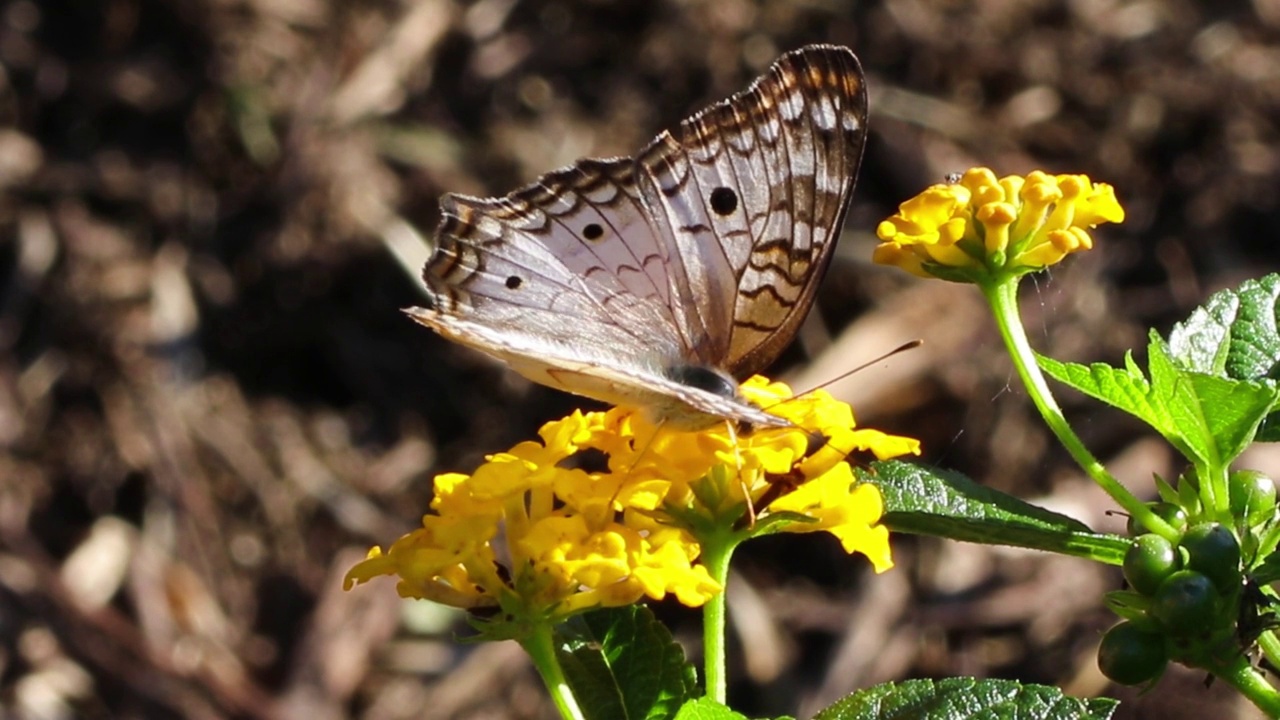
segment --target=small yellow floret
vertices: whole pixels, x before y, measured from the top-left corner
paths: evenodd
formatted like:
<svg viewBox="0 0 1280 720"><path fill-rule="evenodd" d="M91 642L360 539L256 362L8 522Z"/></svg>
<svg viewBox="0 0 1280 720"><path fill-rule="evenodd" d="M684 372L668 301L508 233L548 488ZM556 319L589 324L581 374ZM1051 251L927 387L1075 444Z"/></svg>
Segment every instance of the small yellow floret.
<svg viewBox="0 0 1280 720"><path fill-rule="evenodd" d="M873 254L874 262L897 266L913 274L970 282L1039 270L1059 262L1069 254L1092 248L1092 239L1087 231L1105 222L1122 222L1125 214L1109 184L1092 182L1086 175L1050 175L1041 171L998 179L988 168L972 168L953 184L934 185L901 205L898 213L879 224L877 235L882 241Z"/></svg>
<svg viewBox="0 0 1280 720"><path fill-rule="evenodd" d="M672 594L688 606L702 605L722 589L698 560L701 548L686 521L697 515L712 520L736 508L735 521L747 504L775 497L773 504L755 508L758 517L784 511L810 519L786 527L805 532L824 530L838 536L847 551L865 553L879 571L891 567L886 530L878 524L882 509L879 493L872 485L858 485L845 458L855 450L869 451L881 459L919 451L918 441L856 427L851 409L821 390L794 399L788 386L753 377L740 388L745 397L795 424L794 428L770 428L740 434L725 425L696 433L653 426L640 414L617 408L604 413L574 413L539 430L540 442L521 442L509 451L492 455L471 475L448 473L437 476L431 514L424 516L421 528L398 539L384 552L377 547L347 574L347 587L381 575L398 576L400 594L462 607L501 606L506 613L552 620L595 607L623 605ZM571 466L581 451L598 451L608 457L608 469L592 472ZM827 439L816 451L810 446L816 435ZM779 494L773 483L785 477L786 491ZM713 488L713 478L730 479Z"/></svg>

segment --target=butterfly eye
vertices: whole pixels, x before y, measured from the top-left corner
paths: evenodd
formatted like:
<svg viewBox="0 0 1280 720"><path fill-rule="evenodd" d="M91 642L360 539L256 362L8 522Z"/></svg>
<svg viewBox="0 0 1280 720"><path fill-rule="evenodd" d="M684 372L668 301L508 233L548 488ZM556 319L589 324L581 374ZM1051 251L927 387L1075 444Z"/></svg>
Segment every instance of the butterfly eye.
<svg viewBox="0 0 1280 720"><path fill-rule="evenodd" d="M713 367L698 365L673 365L666 369L666 376L671 380L686 386L712 393L719 396L732 398L737 396L737 384L733 379L723 372Z"/></svg>
<svg viewBox="0 0 1280 720"><path fill-rule="evenodd" d="M603 236L603 229L598 223L590 223L583 228L583 236L588 240L597 240Z"/></svg>
<svg viewBox="0 0 1280 720"><path fill-rule="evenodd" d="M737 208L738 202L737 194L730 188L726 187L717 187L712 192L710 198L711 209L721 216L727 216Z"/></svg>
<svg viewBox="0 0 1280 720"><path fill-rule="evenodd" d="M521 278L513 275L508 277L505 282L505 286L509 289L515 290L520 287L523 282Z"/></svg>

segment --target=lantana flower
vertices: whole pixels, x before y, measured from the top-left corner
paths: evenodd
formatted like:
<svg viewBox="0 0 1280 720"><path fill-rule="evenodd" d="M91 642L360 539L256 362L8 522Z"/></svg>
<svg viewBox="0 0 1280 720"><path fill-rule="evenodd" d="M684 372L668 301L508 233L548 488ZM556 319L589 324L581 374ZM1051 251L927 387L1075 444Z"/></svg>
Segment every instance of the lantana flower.
<svg viewBox="0 0 1280 720"><path fill-rule="evenodd" d="M396 541L386 551L376 548L347 574L347 587L380 575L399 576L399 594L462 607L501 607L508 616L552 621L589 608L628 605L644 597L660 599L671 593L684 605L701 606L722 589L699 561L698 528L719 522L740 523L750 507L755 521L775 520L773 531L827 531L838 537L847 551L865 553L879 572L892 566L879 492L872 485L860 485L845 458L854 450L867 451L882 459L919 451L917 441L855 426L851 409L821 390L793 399L787 386L754 377L742 386L743 395L796 425L740 432L726 424L693 433L653 425L643 414L622 408L590 413L575 412L540 429L540 441L524 442L491 457L471 475L444 474L435 478L435 497L421 527ZM606 468L585 467L604 456Z"/></svg>
<svg viewBox="0 0 1280 720"><path fill-rule="evenodd" d="M869 452L879 460L920 452L915 439L889 435L873 429L856 427L851 408L820 389L795 398L788 386L756 376L740 386L744 397L793 423L796 427L759 429L744 435L723 424L695 434L653 427L639 415L628 415L625 430L637 439L616 459L618 467L631 467L625 486L645 489L645 501L631 506L663 521L695 528L725 522L739 522L750 512L759 523L783 513L791 520L769 531L806 532L827 531L839 538L848 553L860 552L870 559L878 573L891 568L887 529L878 524L883 509L879 492L874 486L859 484L846 458L854 451Z"/></svg>
<svg viewBox="0 0 1280 720"><path fill-rule="evenodd" d="M1125 214L1109 184L1092 182L1086 175L1050 175L1037 170L1024 177L1013 175L998 179L988 168L973 168L963 174L957 183L935 185L900 205L899 212L881 223L876 232L881 241L872 258L878 263L896 265L916 275L971 283L1036 271L1061 261L1067 255L1093 247L1089 230L1104 222L1122 222Z"/></svg>
<svg viewBox="0 0 1280 720"><path fill-rule="evenodd" d="M561 466L584 448L608 443L603 413L575 413L540 429L541 442L523 442L504 453L494 454L470 476L453 473L436 476L434 500L421 528L404 535L385 551L376 548L347 574L347 587L383 574L399 576L398 591L403 597L426 599L466 608L500 606L511 616L548 620L589 608L627 605L647 595L658 600L673 592L682 603L697 607L721 589L695 562L699 548L690 534L665 527L653 532L624 524L606 508L610 501L604 486L582 469Z"/></svg>

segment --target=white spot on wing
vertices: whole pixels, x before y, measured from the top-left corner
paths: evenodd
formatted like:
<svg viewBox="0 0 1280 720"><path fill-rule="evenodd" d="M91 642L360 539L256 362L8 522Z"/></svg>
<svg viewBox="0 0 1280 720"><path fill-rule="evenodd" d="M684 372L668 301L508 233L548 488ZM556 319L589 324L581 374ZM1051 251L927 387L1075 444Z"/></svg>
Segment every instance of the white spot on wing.
<svg viewBox="0 0 1280 720"><path fill-rule="evenodd" d="M780 123L776 117L767 117L765 121L757 126L760 135L766 143L771 144L776 143L780 136L781 132Z"/></svg>
<svg viewBox="0 0 1280 720"><path fill-rule="evenodd" d="M813 113L813 118L816 124L824 130L833 130L837 124L837 117L836 110L830 97L824 95L820 97Z"/></svg>
<svg viewBox="0 0 1280 720"><path fill-rule="evenodd" d="M824 168L815 173L815 185L818 190L829 193L839 193L841 189L840 180L835 174Z"/></svg>
<svg viewBox="0 0 1280 720"><path fill-rule="evenodd" d="M779 107L780 112L783 118L788 121L793 121L799 118L804 111L804 100L800 93L796 92L792 92L785 97Z"/></svg>

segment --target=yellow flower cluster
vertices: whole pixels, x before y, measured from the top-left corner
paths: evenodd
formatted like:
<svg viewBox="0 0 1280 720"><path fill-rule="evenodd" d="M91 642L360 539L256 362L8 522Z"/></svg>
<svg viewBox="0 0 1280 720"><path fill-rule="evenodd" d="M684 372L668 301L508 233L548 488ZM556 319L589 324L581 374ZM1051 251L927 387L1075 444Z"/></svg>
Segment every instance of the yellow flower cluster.
<svg viewBox="0 0 1280 720"><path fill-rule="evenodd" d="M739 435L726 426L698 432L682 432L652 425L639 413L617 408L601 413L574 413L540 429L541 442L524 442L491 457L471 475L446 474L436 477L432 511L418 528L384 550L376 548L347 574L347 587L381 575L399 576L399 594L466 608L499 606L510 615L554 620L588 608L631 604L645 596L659 600L671 592L685 605L700 606L721 589L698 561L700 547L687 521L692 514L707 518L740 517L750 501L761 519L784 512L797 515L787 531L827 531L837 536L847 551L866 553L878 571L891 567L887 529L877 524L882 513L880 494L872 485L859 485L844 457L854 450L870 451L881 459L918 451L918 441L855 427L851 409L820 390L792 400L787 386L755 377L742 386L743 395L796 424L796 428L769 428ZM810 447L815 434L827 439L816 451ZM593 456L608 467L587 469ZM716 477L730 479L708 491Z"/></svg>
<svg viewBox="0 0 1280 720"><path fill-rule="evenodd" d="M994 276L1032 272L1061 261L1066 255L1093 247L1087 230L1103 222L1122 222L1125 214L1109 184L1091 182L1087 175L1049 175L1037 170L1025 176L1008 176L998 179L988 168L972 168L957 183L935 185L900 205L899 212L881 223L876 232L882 243L876 248L872 259L881 264L895 265L919 276L977 283Z"/></svg>

